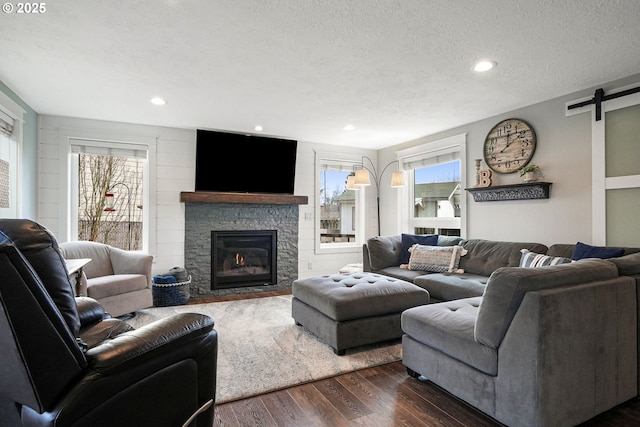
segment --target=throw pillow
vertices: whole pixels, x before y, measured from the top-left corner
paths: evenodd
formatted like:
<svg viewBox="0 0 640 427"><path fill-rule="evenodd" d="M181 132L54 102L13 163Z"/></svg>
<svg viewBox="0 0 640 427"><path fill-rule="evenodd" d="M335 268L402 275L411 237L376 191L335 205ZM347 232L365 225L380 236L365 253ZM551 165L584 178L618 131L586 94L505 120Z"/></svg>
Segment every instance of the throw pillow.
<svg viewBox="0 0 640 427"><path fill-rule="evenodd" d="M416 244L410 248L409 270L426 271L444 273L462 273L465 271L459 268L460 257L466 254L467 250L458 245L454 246L428 246Z"/></svg>
<svg viewBox="0 0 640 427"><path fill-rule="evenodd" d="M534 267L547 266L567 263L571 263L573 261L571 259L563 257L555 257L536 253L530 251L526 249L522 249L521 252L522 253L520 262L519 267L529 268Z"/></svg>
<svg viewBox="0 0 640 427"><path fill-rule="evenodd" d="M398 264L408 264L410 256L409 250L413 245L417 244L431 246L437 246L438 242L438 235L424 235L404 234L404 232L401 236L401 248L400 253L398 259Z"/></svg>
<svg viewBox="0 0 640 427"><path fill-rule="evenodd" d="M620 248L611 248L595 246L588 245L578 241L571 258L573 260L578 260L586 258L596 258L605 259L610 258L619 257L624 255L624 249Z"/></svg>

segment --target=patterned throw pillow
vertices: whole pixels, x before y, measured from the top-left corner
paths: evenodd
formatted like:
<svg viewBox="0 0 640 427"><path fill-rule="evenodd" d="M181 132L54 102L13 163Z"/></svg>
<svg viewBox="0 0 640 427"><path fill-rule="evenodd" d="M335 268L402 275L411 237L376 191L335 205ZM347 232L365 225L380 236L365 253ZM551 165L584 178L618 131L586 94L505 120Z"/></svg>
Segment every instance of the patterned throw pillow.
<svg viewBox="0 0 640 427"><path fill-rule="evenodd" d="M458 268L460 257L466 254L467 250L458 245L454 246L428 246L416 244L411 247L408 251L411 253L408 266L409 270L423 271L445 273L462 273L465 271Z"/></svg>
<svg viewBox="0 0 640 427"><path fill-rule="evenodd" d="M546 255L535 253L530 251L526 249L522 249L521 252L522 254L519 266L525 268L545 266L561 264L567 263L571 263L573 261L571 259L562 257L554 257Z"/></svg>

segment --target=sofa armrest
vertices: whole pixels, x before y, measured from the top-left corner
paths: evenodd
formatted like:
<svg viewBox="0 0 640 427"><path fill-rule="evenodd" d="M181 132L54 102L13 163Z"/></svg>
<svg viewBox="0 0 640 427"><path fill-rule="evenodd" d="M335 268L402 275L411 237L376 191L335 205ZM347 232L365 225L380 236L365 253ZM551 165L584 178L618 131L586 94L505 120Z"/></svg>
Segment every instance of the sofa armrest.
<svg viewBox="0 0 640 427"><path fill-rule="evenodd" d="M386 267L398 266L398 260L401 247L401 235L396 235L394 236L375 236L367 240L366 244L369 257L369 265L370 271L374 272L382 269ZM363 268L364 266L364 259L363 261Z"/></svg>
<svg viewBox="0 0 640 427"><path fill-rule="evenodd" d="M33 426L108 425L165 425L180 426L201 407L210 407L198 416L197 425L213 426L213 411L212 406L215 402L217 355L217 333L213 328L214 320L201 314L185 313L160 320L132 331L126 332L88 350L85 354L89 367L75 385L52 407L41 415L27 406L22 406L22 420L25 425Z"/></svg>
<svg viewBox="0 0 640 427"><path fill-rule="evenodd" d="M153 359L170 357L171 353L181 353L189 349L191 343L200 341L212 332L215 320L205 315L192 313L180 313L154 322L134 330L124 333L89 350L86 355L90 367L100 373L107 375L125 370Z"/></svg>
<svg viewBox="0 0 640 427"><path fill-rule="evenodd" d="M371 266L368 248L367 243L363 244L363 272L371 272Z"/></svg>
<svg viewBox="0 0 640 427"><path fill-rule="evenodd" d="M127 251L117 248L110 247L110 253L111 263L113 268L114 274L141 274L146 276L148 284L150 285L152 280L152 268L153 256L139 252Z"/></svg>
<svg viewBox="0 0 640 427"><path fill-rule="evenodd" d="M637 392L637 316L634 281L627 276L595 282L527 293L499 349L499 374L496 378L496 414L498 419L509 425L575 425L635 396Z"/></svg>
<svg viewBox="0 0 640 427"><path fill-rule="evenodd" d="M76 306L77 306L80 323L81 328L109 317L106 313L103 306L99 302L92 298L86 297L76 297Z"/></svg>

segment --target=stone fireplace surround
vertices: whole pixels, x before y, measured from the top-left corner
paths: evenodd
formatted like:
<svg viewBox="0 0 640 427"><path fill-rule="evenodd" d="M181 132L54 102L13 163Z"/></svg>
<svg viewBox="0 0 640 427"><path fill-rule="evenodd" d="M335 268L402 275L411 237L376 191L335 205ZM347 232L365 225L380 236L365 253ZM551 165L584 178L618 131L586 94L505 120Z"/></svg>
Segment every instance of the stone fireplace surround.
<svg viewBox="0 0 640 427"><path fill-rule="evenodd" d="M293 282L298 277L298 257L299 205L308 203L308 198L304 196L276 195L235 193L182 192L180 196L185 205L185 268L192 279L190 287L191 297L219 296L233 294L250 293L290 289ZM273 285L265 285L213 290L211 286L211 234L213 230L235 231L240 230L277 230L277 283Z"/></svg>

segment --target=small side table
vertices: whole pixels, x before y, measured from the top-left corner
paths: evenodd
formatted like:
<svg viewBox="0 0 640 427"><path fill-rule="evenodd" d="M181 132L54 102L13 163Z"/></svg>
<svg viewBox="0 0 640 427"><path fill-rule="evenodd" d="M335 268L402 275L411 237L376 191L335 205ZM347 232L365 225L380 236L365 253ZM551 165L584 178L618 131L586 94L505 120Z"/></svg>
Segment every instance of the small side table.
<svg viewBox="0 0 640 427"><path fill-rule="evenodd" d="M89 258L82 258L80 259L71 259L65 260L69 276L76 275L76 287L75 291L77 297L80 292L80 285L83 271L83 267L92 260Z"/></svg>

